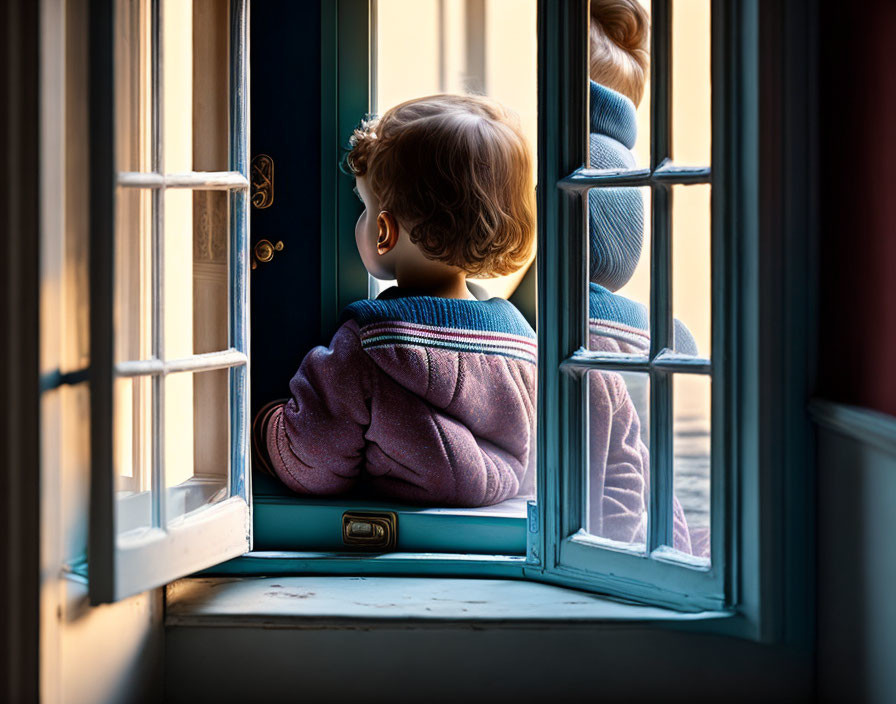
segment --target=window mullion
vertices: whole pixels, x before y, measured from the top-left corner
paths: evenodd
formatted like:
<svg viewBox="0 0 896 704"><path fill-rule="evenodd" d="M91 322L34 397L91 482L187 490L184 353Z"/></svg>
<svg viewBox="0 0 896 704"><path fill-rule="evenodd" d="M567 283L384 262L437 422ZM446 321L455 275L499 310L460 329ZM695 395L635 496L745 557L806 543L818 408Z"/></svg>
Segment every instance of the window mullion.
<svg viewBox="0 0 896 704"><path fill-rule="evenodd" d="M165 191L164 186L152 190L152 229L151 233L152 267L152 353L154 358L165 361L164 319L163 314L164 276L164 197ZM165 529L165 490L164 467L165 439L164 390L165 380L163 375L155 375L152 380L152 470L151 478L152 500L152 526ZM152 0L151 22L152 120L152 170L157 173L164 174L162 110L163 95L162 91L163 79L162 15L161 0Z"/></svg>
<svg viewBox="0 0 896 704"><path fill-rule="evenodd" d="M651 468L649 493L647 549L651 552L660 546L672 544L673 520L672 415L671 374L653 367L650 376L650 406L649 429ZM671 188L664 184L654 184L652 191L651 252L650 359L654 359L666 349L672 349L671 252ZM671 157L671 10L669 0L653 0L651 24L651 170L655 171Z"/></svg>
<svg viewBox="0 0 896 704"><path fill-rule="evenodd" d="M648 531L648 550L652 551L663 545L671 545L672 529L672 375L667 370L651 365L650 372L650 404L649 427L651 467ZM651 301L650 314L651 340L650 358L655 359L665 350L671 348L672 327L671 304L671 234L670 230L671 190L665 187L658 187L653 190L652 236L651 241L652 269Z"/></svg>

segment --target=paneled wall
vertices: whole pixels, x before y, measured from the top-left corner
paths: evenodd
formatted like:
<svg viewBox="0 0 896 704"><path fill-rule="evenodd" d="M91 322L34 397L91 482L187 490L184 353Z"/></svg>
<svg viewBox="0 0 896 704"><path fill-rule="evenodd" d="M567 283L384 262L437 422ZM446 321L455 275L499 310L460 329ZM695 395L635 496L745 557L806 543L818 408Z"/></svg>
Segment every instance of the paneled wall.
<svg viewBox="0 0 896 704"><path fill-rule="evenodd" d="M893 665L896 648L896 603L893 599L893 587L896 582L896 550L892 549L896 525L896 420L884 415L826 405L818 435L819 478L818 543L818 692L823 701L896 702L896 669Z"/></svg>

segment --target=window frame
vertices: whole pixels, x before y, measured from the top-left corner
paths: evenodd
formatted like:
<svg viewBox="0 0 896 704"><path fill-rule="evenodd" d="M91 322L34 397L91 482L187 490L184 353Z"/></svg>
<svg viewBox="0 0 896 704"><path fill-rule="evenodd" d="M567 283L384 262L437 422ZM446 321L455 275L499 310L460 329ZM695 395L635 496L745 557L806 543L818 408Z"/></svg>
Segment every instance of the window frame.
<svg viewBox="0 0 896 704"><path fill-rule="evenodd" d="M228 171L165 173L161 155L161 84L164 66L161 50L161 0L151 0L152 134L152 172L118 172L115 155L115 97L114 92L115 0L93 0L90 9L89 101L91 120L90 212L91 472L88 577L91 603L111 603L251 550L251 494L249 468L249 368L248 281L249 243L248 6L247 0L230 0L230 114ZM226 350L166 360L160 327L164 281L160 266L162 241L162 193L171 188L194 190L223 190L229 193L228 322L230 347ZM168 374L208 371L229 368L230 421L230 454L229 498L191 514L175 525L168 525L165 509L163 439L158 432L162 410L161 380ZM152 191L152 299L153 343L151 359L116 363L114 355L115 255L115 211L118 191L135 187ZM137 536L119 536L117 530L113 420L114 416L113 387L116 378L147 377L153 379L152 527Z"/></svg>
<svg viewBox="0 0 896 704"><path fill-rule="evenodd" d="M540 116L539 195L539 311L543 311L539 332L539 491L543 536L544 572L567 583L676 608L722 610L732 606L729 587L733 567L724 547L732 537L725 497L728 491L726 469L737 471L724 457L723 425L735 408L725 400L725 383L712 383L711 539L713 560L707 570L669 559L666 546L672 543L672 381L675 373L701 374L723 379L730 356L724 346L732 320L722 313L725 290L718 285L726 276L712 276L712 353L709 359L679 357L672 353L671 199L673 185L712 184L712 213L724 205L726 193L716 187L709 167L678 167L671 160L671 1L653 0L651 12L651 167L621 172L601 172L588 168L588 52L588 1L584 0L557 8L541 4L545 44L540 49ZM608 547L606 542L583 533L587 489L588 371L643 371L650 375L650 447L651 477L646 555ZM587 350L588 306L584 283L588 280L587 199L590 188L624 186L652 188L650 343L648 360L639 361ZM718 217L712 217L712 270L720 269L729 241ZM726 164L725 141L717 138L714 118L713 162ZM716 6L712 7L712 57L718 57Z"/></svg>

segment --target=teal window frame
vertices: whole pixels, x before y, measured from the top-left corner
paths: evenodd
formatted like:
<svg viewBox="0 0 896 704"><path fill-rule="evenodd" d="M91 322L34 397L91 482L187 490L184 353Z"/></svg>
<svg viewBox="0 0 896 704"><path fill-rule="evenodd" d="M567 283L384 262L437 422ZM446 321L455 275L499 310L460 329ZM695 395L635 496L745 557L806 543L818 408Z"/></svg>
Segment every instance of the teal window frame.
<svg viewBox="0 0 896 704"><path fill-rule="evenodd" d="M578 356L584 333L585 213L577 179L598 177L581 169L586 154L587 0L540 0L538 7L539 158L539 335L540 351L538 500L529 514L527 556L398 553L361 557L346 553L254 552L206 572L219 575L307 574L487 576L533 579L685 610L713 609L720 618L704 619L687 627L770 641L796 637L806 643L811 627L811 530L811 436L804 401L811 360L810 250L812 149L802 130L813 123L806 98L811 86L812 31L794 42L815 14L804 0L779 7L750 2L712 2L712 173L674 169L656 159L648 172L618 177L614 185L686 183L712 181L713 336L710 369L713 380L713 569L703 575L678 566L633 559L601 548L591 549L584 565L568 561L560 548L581 522L581 475L585 413L579 380L561 370L583 361ZM359 211L348 180L336 168L344 141L369 103L370 0L340 0L322 4L322 333L331 334L340 305L367 294L364 273L346 266L355 255L351 229ZM656 306L653 329L669 339L668 308ZM669 15L667 0L654 4L654 17ZM668 526L667 507L655 513L652 521ZM654 491L669 491L668 467ZM668 278L668 253L659 253L667 268L659 274ZM653 531L653 543L661 541L665 528ZM769 144L787 145L769 156Z"/></svg>
<svg viewBox="0 0 896 704"><path fill-rule="evenodd" d="M733 293L726 276L712 276L712 353L710 358L687 358L672 354L672 186L712 183L712 269L723 272L727 250L746 234L718 217L731 193L715 181L710 166L679 167L672 160L671 0L653 0L651 12L651 131L650 168L619 172L600 172L588 168L588 58L587 53L588 1L543 9L542 21L556 23L550 35L569 49L552 51L549 44L540 55L540 91L539 218L539 308L542 312L539 339L539 502L544 530L541 544L545 574L572 584L682 609L726 610L734 603L730 590L735 566L725 549L733 534L725 498L738 465L726 458L724 427L738 427L737 406L728 402L726 383L712 383L711 532L711 564L706 568L670 558L673 518L672 382L676 375L694 374L725 380L735 349L726 348L735 319L725 313L724 297ZM640 372L650 375L650 486L646 555L610 547L586 533L588 373L598 371ZM588 306L585 283L588 279L587 200L589 189L621 186L651 188L651 260L650 351L644 362L588 351ZM726 120L717 73L713 79L713 163L724 164L729 157L725 136L717 133ZM713 8L712 56L720 52L716 2Z"/></svg>

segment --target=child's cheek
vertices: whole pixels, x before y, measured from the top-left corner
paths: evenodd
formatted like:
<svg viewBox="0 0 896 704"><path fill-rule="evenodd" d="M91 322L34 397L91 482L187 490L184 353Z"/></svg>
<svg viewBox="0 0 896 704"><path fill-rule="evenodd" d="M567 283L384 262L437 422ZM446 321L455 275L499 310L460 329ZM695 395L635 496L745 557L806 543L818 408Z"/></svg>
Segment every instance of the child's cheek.
<svg viewBox="0 0 896 704"><path fill-rule="evenodd" d="M366 209L359 218L355 228L356 242L359 253L366 268L370 271L374 261L371 242L368 231Z"/></svg>

